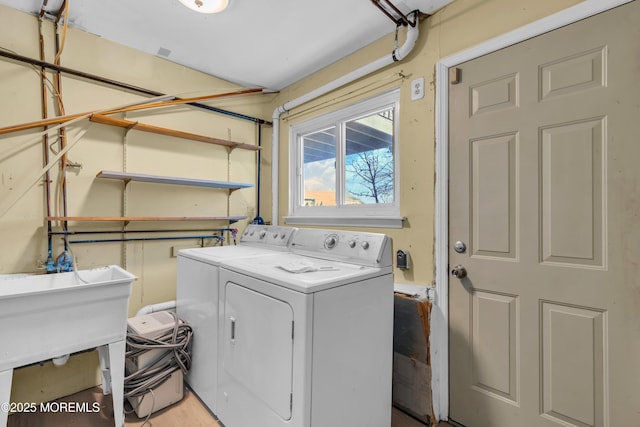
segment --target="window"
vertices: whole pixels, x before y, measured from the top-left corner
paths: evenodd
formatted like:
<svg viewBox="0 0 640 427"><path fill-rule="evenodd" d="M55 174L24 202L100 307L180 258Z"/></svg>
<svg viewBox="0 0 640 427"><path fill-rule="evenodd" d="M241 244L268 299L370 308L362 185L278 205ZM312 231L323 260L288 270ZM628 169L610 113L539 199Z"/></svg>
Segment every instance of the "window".
<svg viewBox="0 0 640 427"><path fill-rule="evenodd" d="M399 89L292 126L290 135L291 149L291 176L290 216L286 218L288 224L351 225L401 227L402 221L399 216L398 183L397 123L399 104Z"/></svg>

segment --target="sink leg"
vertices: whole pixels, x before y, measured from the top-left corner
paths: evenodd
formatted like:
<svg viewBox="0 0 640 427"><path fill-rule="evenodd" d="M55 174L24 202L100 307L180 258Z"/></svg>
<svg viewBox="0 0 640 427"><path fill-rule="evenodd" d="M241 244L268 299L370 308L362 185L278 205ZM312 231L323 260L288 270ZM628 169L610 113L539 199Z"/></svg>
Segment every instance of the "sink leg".
<svg viewBox="0 0 640 427"><path fill-rule="evenodd" d="M124 386L125 364L125 340L123 340L118 342L109 344L109 362L111 381L111 385L114 411L115 427L120 427L124 426Z"/></svg>
<svg viewBox="0 0 640 427"><path fill-rule="evenodd" d="M115 427L122 427L124 424L124 385L125 363L125 341L124 340L104 346L98 347L101 369L103 394L112 394L114 414Z"/></svg>
<svg viewBox="0 0 640 427"><path fill-rule="evenodd" d="M104 345L97 348L99 356L100 365L102 381L102 390L104 395L111 394L111 377L109 372L110 368L109 363L109 358L108 345Z"/></svg>
<svg viewBox="0 0 640 427"><path fill-rule="evenodd" d="M10 398L12 381L13 369L8 369L8 370L0 372L0 426L6 426L8 417L8 408L6 404L10 403Z"/></svg>

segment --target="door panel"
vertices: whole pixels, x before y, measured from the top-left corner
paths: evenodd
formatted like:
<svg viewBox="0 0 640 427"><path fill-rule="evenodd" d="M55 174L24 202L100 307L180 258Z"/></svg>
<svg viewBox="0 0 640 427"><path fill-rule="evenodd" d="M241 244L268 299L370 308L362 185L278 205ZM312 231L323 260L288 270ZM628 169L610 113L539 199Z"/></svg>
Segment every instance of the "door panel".
<svg viewBox="0 0 640 427"><path fill-rule="evenodd" d="M541 241L543 250L542 262L557 262L575 265L580 264L604 267L603 254L605 250L602 243L607 239L603 235L604 201L603 187L605 166L603 165L605 118L596 118L574 123L555 125L541 130L541 204L542 232Z"/></svg>
<svg viewBox="0 0 640 427"><path fill-rule="evenodd" d="M460 280L450 275L450 417L468 427L517 427L556 426L640 427L640 236L640 87L637 83L640 70L640 5L637 1L460 65L461 83L450 85L449 242L464 241L469 249L464 253L449 251L450 266L463 265L469 274Z"/></svg>
<svg viewBox="0 0 640 427"><path fill-rule="evenodd" d="M293 340L292 336L293 312L290 306L286 303L229 282L226 286L224 350L224 371L232 378L263 402L284 420L291 419L291 405L293 357Z"/></svg>
<svg viewBox="0 0 640 427"><path fill-rule="evenodd" d="M492 136L471 141L471 182L472 202L471 211L472 223L471 244L473 256L485 256L516 259L516 206L515 202L516 176L515 155L517 147L517 134L512 134Z"/></svg>
<svg viewBox="0 0 640 427"><path fill-rule="evenodd" d="M551 97L574 94L578 92L585 91L599 87L604 87L606 83L605 76L606 52L606 48L601 46L585 52L570 55L540 66L540 101Z"/></svg>
<svg viewBox="0 0 640 427"><path fill-rule="evenodd" d="M543 302L541 307L542 353L542 388L543 414L550 419L575 425L598 425L597 420L604 420L606 399L603 393L606 389L606 349L605 344L608 340L607 334L606 314L601 310L577 307L548 302Z"/></svg>
<svg viewBox="0 0 640 427"><path fill-rule="evenodd" d="M513 404L518 404L518 390L519 386L518 373L519 356L518 335L518 300L517 296L479 291L474 293L472 304L472 351L475 363L473 367L473 386L478 391L489 394Z"/></svg>

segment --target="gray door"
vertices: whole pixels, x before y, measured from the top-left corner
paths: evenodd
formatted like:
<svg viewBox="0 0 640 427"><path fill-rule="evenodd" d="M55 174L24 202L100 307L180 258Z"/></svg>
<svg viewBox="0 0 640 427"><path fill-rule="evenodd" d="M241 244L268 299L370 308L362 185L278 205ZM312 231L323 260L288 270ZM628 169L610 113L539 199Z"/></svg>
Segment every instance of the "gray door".
<svg viewBox="0 0 640 427"><path fill-rule="evenodd" d="M640 3L631 3L461 65L461 83L450 85L450 268L462 264L468 276L460 279L450 275L450 417L468 427L591 426L627 427L640 426L640 148ZM452 245L458 241L465 242L467 250L459 254Z"/></svg>

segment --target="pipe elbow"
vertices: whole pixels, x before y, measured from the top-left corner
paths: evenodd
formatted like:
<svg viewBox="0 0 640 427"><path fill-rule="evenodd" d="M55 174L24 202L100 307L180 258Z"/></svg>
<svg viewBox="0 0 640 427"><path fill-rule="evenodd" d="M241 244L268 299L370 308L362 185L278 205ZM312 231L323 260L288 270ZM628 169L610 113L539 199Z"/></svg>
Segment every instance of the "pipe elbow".
<svg viewBox="0 0 640 427"><path fill-rule="evenodd" d="M138 310L135 317L137 317L149 314L160 311L173 310L176 308L177 304L176 300L166 301L166 302L149 305L143 307Z"/></svg>
<svg viewBox="0 0 640 427"><path fill-rule="evenodd" d="M272 118L274 120L279 120L279 117L283 114L288 111L284 106L284 104L279 106L273 111Z"/></svg>
<svg viewBox="0 0 640 427"><path fill-rule="evenodd" d="M416 25L412 27L409 25L407 32L407 37L404 43L401 47L395 49L392 53L393 60L396 62L403 60L413 49L419 35L419 24L417 21L417 15L416 17Z"/></svg>

